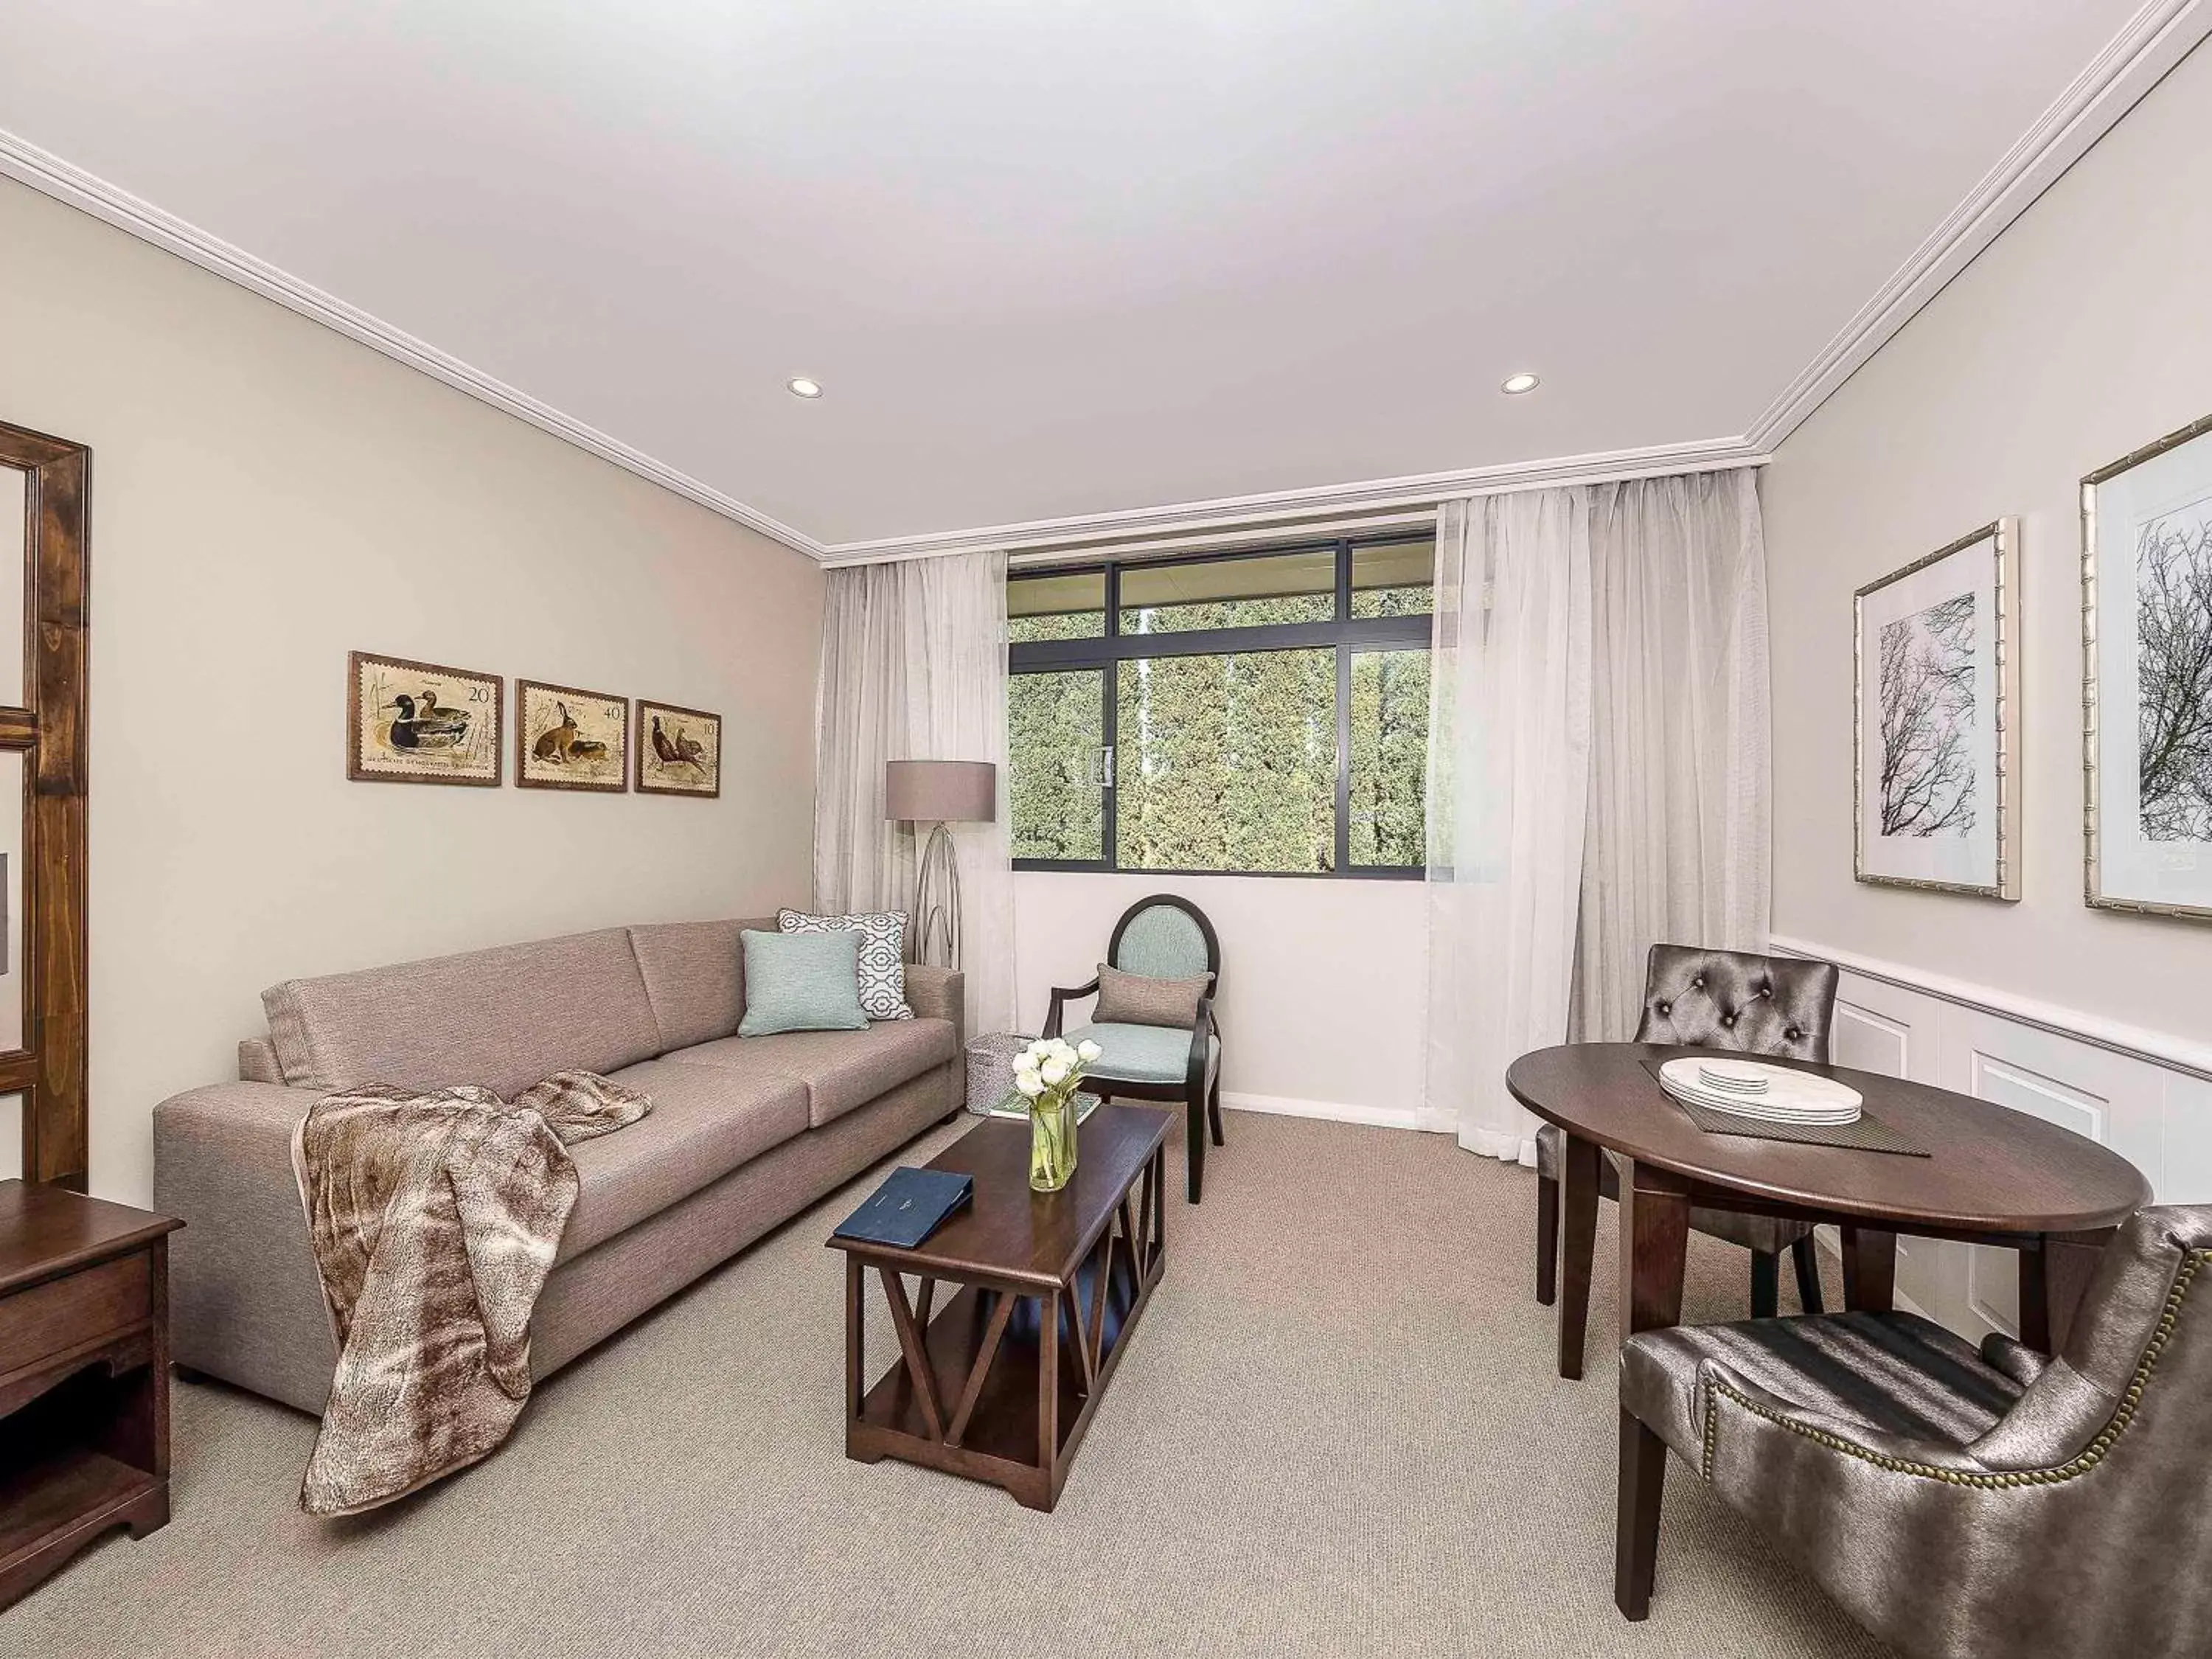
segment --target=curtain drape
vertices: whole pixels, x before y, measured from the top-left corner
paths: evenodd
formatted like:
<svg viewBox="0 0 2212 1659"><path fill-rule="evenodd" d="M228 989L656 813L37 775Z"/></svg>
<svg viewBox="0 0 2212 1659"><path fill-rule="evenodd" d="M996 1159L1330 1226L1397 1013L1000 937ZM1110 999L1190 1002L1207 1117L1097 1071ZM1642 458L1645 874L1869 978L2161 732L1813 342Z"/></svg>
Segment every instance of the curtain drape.
<svg viewBox="0 0 2212 1659"><path fill-rule="evenodd" d="M1646 957L1653 942L1672 941L1753 951L1766 948L1770 898L1769 686L1764 548L1753 472L1739 471L1595 486L1590 492L1591 620L1594 696L1589 798L1582 876L1576 1039L1623 1042L1632 1037L1641 1014Z"/></svg>
<svg viewBox="0 0 2212 1659"><path fill-rule="evenodd" d="M1553 489L1445 504L1439 514L1428 794L1430 998L1426 1097L1431 1113L1447 1112L1464 1147L1492 1157L1534 1163L1534 1121L1505 1093L1502 1075L1518 1053L1562 1040L1570 1003L1589 757L1589 514L1582 492Z"/></svg>
<svg viewBox="0 0 2212 1659"><path fill-rule="evenodd" d="M1640 1009L1645 952L1660 939L1755 950L1765 943L1769 877L1767 674L1763 550L1753 474L1739 471L1480 497L1440 508L1428 793L1430 972L1425 1122L1456 1130L1462 1146L1492 1157L1533 1163L1534 1122L1504 1090L1503 1073L1518 1054L1570 1039L1632 1036Z"/></svg>
<svg viewBox="0 0 2212 1659"><path fill-rule="evenodd" d="M895 759L983 760L996 765L1000 795L994 823L950 825L962 888L963 957L969 1031L1011 1030L1014 1026L1013 901L1007 804L1007 676L1004 554L984 552L833 569L829 572L817 717L817 764L814 858L814 903L823 911L912 910L920 845L915 829L883 817L885 763Z"/></svg>

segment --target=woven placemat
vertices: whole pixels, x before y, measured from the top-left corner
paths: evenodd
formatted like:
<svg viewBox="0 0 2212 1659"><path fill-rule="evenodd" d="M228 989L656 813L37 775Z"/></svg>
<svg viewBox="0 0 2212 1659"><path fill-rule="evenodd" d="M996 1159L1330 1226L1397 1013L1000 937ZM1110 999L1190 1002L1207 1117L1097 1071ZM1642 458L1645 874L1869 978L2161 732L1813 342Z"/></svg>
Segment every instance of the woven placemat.
<svg viewBox="0 0 2212 1659"><path fill-rule="evenodd" d="M1658 1062L1645 1061L1645 1068L1661 1085L1662 1093L1701 1129L1710 1133L1804 1145L1814 1145L1921 1158L1932 1157L1930 1152L1863 1110L1857 1122L1846 1125L1798 1125L1765 1122L1707 1109L1665 1091Z"/></svg>

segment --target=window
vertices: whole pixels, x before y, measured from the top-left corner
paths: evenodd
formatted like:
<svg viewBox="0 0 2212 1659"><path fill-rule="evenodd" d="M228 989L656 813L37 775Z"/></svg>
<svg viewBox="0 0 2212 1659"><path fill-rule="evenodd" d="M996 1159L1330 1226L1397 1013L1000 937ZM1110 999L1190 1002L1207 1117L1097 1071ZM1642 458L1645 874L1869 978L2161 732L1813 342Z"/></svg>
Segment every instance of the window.
<svg viewBox="0 0 2212 1659"><path fill-rule="evenodd" d="M1032 868L1384 876L1417 875L1423 867L1433 539L1419 537L1018 574L1008 580L1012 831L1016 864Z"/></svg>

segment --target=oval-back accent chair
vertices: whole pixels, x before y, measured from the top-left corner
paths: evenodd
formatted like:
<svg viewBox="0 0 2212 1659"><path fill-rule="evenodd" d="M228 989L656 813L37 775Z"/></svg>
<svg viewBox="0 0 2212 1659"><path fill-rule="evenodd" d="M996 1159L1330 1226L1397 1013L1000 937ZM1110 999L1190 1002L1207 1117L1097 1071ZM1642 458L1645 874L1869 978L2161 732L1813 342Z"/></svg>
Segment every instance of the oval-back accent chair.
<svg viewBox="0 0 2212 1659"><path fill-rule="evenodd" d="M1208 976L1211 982L1198 998L1195 1020L1191 1027L1096 1022L1064 1032L1065 1003L1098 994L1097 977L1078 988L1053 988L1044 1035L1098 1042L1103 1053L1089 1068L1085 1088L1103 1098L1123 1097L1185 1103L1187 1121L1187 1198L1193 1205L1200 1201L1208 1128L1213 1146L1224 1144L1219 1097L1220 1040L1212 1003L1219 985L1220 947L1213 927L1198 907L1178 896L1162 894L1142 898L1121 915L1109 939L1106 963L1123 973L1165 981Z"/></svg>
<svg viewBox="0 0 2212 1659"><path fill-rule="evenodd" d="M1909 1312L1860 1312L1649 1331L1627 1339L1620 1353L1621 1447L1616 1601L1631 1620L1649 1607L1668 1449L1873 1633L1912 1659L2190 1659L2212 1650L2212 1514L2205 1472L2212 1454L2212 1205L2140 1210L2108 1243L2055 1358L1996 1334L1977 1346Z"/></svg>
<svg viewBox="0 0 2212 1659"><path fill-rule="evenodd" d="M1661 943L1652 946L1648 957L1644 1011L1633 1041L1643 1043L1698 1046L1826 1064L1840 973L1832 963ZM1801 1305L1806 1312L1819 1313L1823 1306L1812 1227L1808 1224L1698 1207L1692 1211L1692 1226L1750 1250L1752 1316L1772 1316L1778 1312L1780 1252L1791 1252ZM1559 1231L1559 1171L1565 1137L1556 1126L1546 1123L1538 1128L1538 1301L1548 1306L1555 1301ZM1610 1156L1599 1159L1601 1195L1618 1200L1618 1173Z"/></svg>

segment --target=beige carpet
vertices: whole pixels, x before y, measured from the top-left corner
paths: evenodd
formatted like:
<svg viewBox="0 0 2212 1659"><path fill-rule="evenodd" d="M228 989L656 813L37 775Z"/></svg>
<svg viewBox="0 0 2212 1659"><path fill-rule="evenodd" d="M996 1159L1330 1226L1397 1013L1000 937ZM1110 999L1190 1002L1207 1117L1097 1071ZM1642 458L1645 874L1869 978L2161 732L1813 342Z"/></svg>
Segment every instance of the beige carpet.
<svg viewBox="0 0 2212 1659"><path fill-rule="evenodd" d="M176 1390L174 1521L143 1541L115 1535L0 1619L5 1655L1351 1655L1875 1658L1881 1651L1674 1463L1651 1620L1629 1626L1611 1605L1615 1441L1612 1206L1603 1206L1588 1379L1556 1378L1552 1317L1531 1299L1533 1176L1459 1152L1443 1138L1233 1113L1200 1209L1170 1203L1168 1272L1091 1428L1055 1515L1030 1514L1000 1492L892 1462L862 1468L841 1455L842 1261L822 1241L866 1183L827 1202L541 1388L503 1452L426 1494L350 1524L311 1521L293 1501L313 1425L301 1415L222 1388ZM1741 1252L1693 1242L1688 1318L1741 1316L1747 1267Z"/></svg>

